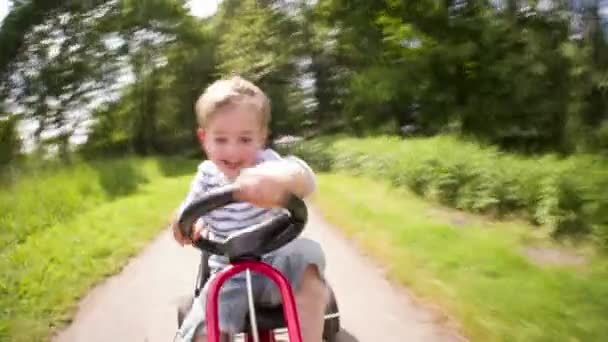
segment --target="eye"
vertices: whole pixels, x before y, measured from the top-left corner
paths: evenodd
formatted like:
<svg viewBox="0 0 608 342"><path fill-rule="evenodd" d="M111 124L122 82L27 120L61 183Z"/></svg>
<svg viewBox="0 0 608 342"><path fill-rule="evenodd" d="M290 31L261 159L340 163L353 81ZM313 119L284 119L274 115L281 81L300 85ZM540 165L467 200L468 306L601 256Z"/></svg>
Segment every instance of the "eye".
<svg viewBox="0 0 608 342"><path fill-rule="evenodd" d="M215 137L214 141L219 144L223 144L227 142L228 139L225 137Z"/></svg>
<svg viewBox="0 0 608 342"><path fill-rule="evenodd" d="M252 138L250 137L241 137L240 136L239 141L244 144L248 144L252 142Z"/></svg>

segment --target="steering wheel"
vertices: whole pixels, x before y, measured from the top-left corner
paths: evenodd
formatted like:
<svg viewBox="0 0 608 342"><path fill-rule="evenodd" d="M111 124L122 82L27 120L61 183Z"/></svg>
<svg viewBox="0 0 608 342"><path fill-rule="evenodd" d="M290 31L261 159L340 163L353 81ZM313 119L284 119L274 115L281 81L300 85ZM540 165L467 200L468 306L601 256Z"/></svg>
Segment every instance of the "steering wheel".
<svg viewBox="0 0 608 342"><path fill-rule="evenodd" d="M195 246L212 254L227 256L231 262L241 259L258 259L263 255L279 248L296 238L302 231L307 221L308 213L306 205L303 200L294 195L290 194L284 206L287 211L274 216L263 222L249 227L232 234L223 241L214 241L202 236L194 242ZM200 198L194 201L185 208L178 219L178 226L184 236L191 236L193 224L202 216L214 210L235 202L234 195L238 188L234 185L220 187L206 193Z"/></svg>

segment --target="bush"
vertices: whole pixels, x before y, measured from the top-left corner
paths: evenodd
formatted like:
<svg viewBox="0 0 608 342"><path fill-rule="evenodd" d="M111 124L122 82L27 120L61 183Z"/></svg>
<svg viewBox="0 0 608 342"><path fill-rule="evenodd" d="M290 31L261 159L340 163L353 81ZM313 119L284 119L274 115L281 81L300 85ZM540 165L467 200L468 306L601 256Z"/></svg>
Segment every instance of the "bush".
<svg viewBox="0 0 608 342"><path fill-rule="evenodd" d="M300 143L286 144L282 144L274 146L277 152L281 154L292 154L297 156L314 166L317 171L327 171L331 169L332 157L325 148L326 144L321 141L312 141L309 141L304 144Z"/></svg>
<svg viewBox="0 0 608 342"><path fill-rule="evenodd" d="M319 171L342 170L388 179L397 186L405 187L424 197L459 209L498 216L513 215L527 218L531 223L550 226L556 235L590 234L608 248L608 197L603 193L608 187L608 161L595 156L575 156L564 159L551 155L534 158L525 158L447 136L404 140L390 136L359 139L343 137L325 138L303 142L292 146L288 151L303 158Z"/></svg>

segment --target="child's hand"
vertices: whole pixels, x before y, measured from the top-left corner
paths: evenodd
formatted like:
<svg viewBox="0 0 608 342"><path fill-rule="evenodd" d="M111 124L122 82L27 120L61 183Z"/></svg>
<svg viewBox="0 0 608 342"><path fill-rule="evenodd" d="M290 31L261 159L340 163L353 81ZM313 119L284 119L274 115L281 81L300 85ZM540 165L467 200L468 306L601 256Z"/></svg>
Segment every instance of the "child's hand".
<svg viewBox="0 0 608 342"><path fill-rule="evenodd" d="M283 206L288 194L290 182L290 175L284 168L284 163L271 161L260 164L255 167L243 170L234 183L239 187L235 195L236 199L247 202L259 207L270 208Z"/></svg>
<svg viewBox="0 0 608 342"><path fill-rule="evenodd" d="M204 224L202 220L197 220L192 228L192 236L188 237L184 236L179 227L176 220L171 223L174 239L182 246L190 244L199 239L204 230Z"/></svg>

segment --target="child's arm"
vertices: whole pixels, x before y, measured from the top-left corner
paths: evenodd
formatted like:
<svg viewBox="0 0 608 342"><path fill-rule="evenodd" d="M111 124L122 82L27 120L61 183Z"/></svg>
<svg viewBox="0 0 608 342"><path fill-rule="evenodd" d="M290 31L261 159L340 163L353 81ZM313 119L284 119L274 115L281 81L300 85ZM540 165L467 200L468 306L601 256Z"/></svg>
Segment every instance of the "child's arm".
<svg viewBox="0 0 608 342"><path fill-rule="evenodd" d="M192 229L192 236L188 237L184 236L179 228L177 223L177 219L179 211L176 210L171 220L170 224L173 234L174 238L179 244L183 246L192 243L192 241L196 241L201 234L205 234L207 230L205 226L204 220L201 218L196 221Z"/></svg>
<svg viewBox="0 0 608 342"><path fill-rule="evenodd" d="M277 162L283 163L277 168L284 169L285 174L288 179L286 187L288 191L296 195L301 198L305 198L311 194L316 190L316 175L306 162L294 156L290 156Z"/></svg>
<svg viewBox="0 0 608 342"><path fill-rule="evenodd" d="M316 184L315 175L311 168L303 161L295 157L289 157L282 159L278 159L267 161L249 169L243 171L236 182L239 186L239 190L236 196L240 200L249 202L261 207L279 207L283 205L287 194L291 193L301 198L306 197L315 191Z"/></svg>

